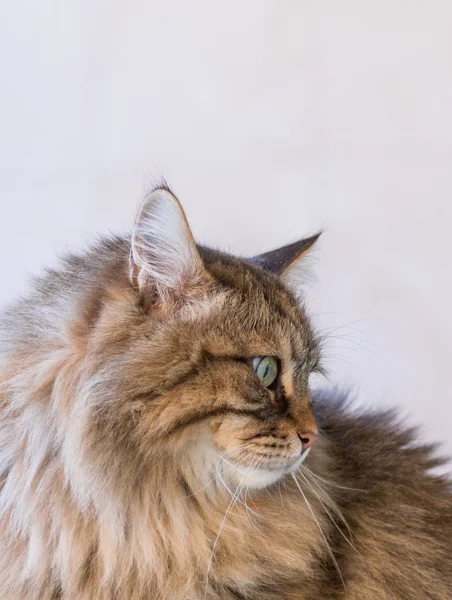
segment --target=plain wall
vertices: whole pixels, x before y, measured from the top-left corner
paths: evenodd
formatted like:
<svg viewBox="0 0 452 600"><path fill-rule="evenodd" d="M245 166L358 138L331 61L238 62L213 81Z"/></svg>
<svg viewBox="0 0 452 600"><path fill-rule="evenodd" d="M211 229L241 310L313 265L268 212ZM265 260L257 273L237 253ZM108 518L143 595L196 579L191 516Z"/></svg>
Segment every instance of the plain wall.
<svg viewBox="0 0 452 600"><path fill-rule="evenodd" d="M0 10L0 304L8 302L25 289L27 276L54 262L56 253L80 248L97 233L130 228L137 204L153 178L164 175L182 201L198 241L238 253L255 254L322 228L325 232L314 255L317 280L307 288L308 304L318 326L331 333L324 356L331 383L349 384L362 404L401 407L403 419L422 425L424 438L445 441L445 451L452 455L451 347L452 113L452 4L450 0L310 1L271 0L166 2L79 0L75 2L3 0Z"/></svg>

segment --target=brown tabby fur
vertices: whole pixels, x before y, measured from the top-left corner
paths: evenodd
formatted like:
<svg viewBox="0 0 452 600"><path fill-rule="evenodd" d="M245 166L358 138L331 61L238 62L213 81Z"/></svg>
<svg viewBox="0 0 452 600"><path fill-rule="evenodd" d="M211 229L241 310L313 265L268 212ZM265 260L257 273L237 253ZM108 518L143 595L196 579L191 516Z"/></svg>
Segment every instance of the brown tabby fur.
<svg viewBox="0 0 452 600"><path fill-rule="evenodd" d="M452 502L449 482L428 472L436 463L430 448L415 445L415 434L399 428L391 414L354 414L334 391L317 395L311 403L307 381L311 371L319 367L319 345L299 300L280 279L258 265L199 247L192 274L168 291L144 276L138 259L130 261L131 237L105 239L81 256L69 256L58 271L50 271L35 283L33 293L6 312L2 327L3 361L0 392L0 600L311 600L344 598L348 600L452 599ZM289 473L261 489L241 486L241 475L234 480L237 465L269 465L286 462L299 451L298 433L315 430L314 411L320 435L296 480ZM260 384L247 361L253 356L278 356L283 368L280 400ZM221 467L234 471L227 490L217 475L219 456L227 451L228 462Z"/></svg>

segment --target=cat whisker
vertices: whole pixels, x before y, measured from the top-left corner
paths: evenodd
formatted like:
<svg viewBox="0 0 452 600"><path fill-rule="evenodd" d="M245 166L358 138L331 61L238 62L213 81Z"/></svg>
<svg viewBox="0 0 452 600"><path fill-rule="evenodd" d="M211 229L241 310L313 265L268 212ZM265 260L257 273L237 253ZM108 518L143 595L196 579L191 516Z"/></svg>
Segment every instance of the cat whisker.
<svg viewBox="0 0 452 600"><path fill-rule="evenodd" d="M249 506L247 502L247 496L249 490L245 489L245 495L242 501L240 497L238 497L238 500L245 508L248 519L250 523L258 534L262 535L260 531L257 528L251 517L253 515L259 518L265 518L261 514L254 510ZM232 496L233 492L229 488L222 478L220 476L220 480ZM256 459L251 466L251 469L259 465L260 461ZM249 452L238 464L242 464L250 454ZM230 467L235 468L240 473L236 466L229 463ZM223 457L223 462L228 462L224 459ZM246 474L248 474L250 469L248 469ZM239 492L238 496L241 494Z"/></svg>
<svg viewBox="0 0 452 600"><path fill-rule="evenodd" d="M369 341L361 337L356 333L347 333L339 335L331 335L327 334L323 337L321 336L320 340L325 340L338 339L342 341L349 341L358 345L358 347L362 345L364 349L371 351L375 350L386 351L386 349L376 345Z"/></svg>
<svg viewBox="0 0 452 600"><path fill-rule="evenodd" d="M225 482L220 469L217 468L218 478L228 492L233 496L233 493ZM250 508L238 497L238 501L248 510L258 518L263 518L261 514L254 511ZM222 461L228 464L230 468L234 468L238 473L242 472L234 465L222 457L219 457ZM236 464L238 465L242 464L251 453L247 453L249 454L243 458L243 460ZM251 467L249 467L244 477L244 479L251 469ZM252 465L254 469L254 466L258 463L255 461Z"/></svg>
<svg viewBox="0 0 452 600"><path fill-rule="evenodd" d="M361 332L361 330L352 326L368 321L373 321L380 317L368 317L366 318L358 319L342 325L337 326L325 327L317 329L318 334L322 335L323 334L328 335L342 329L349 328L356 332ZM329 314L339 314L337 313L318 313L317 317L318 316Z"/></svg>
<svg viewBox="0 0 452 600"><path fill-rule="evenodd" d="M368 491L363 489L344 486L335 483L325 479L320 476L316 474L304 463L300 468L307 474L311 476L315 479L321 481L326 485L332 487L349 491L359 492L364 493L368 493Z"/></svg>
<svg viewBox="0 0 452 600"><path fill-rule="evenodd" d="M200 488L194 492L183 496L187 498L192 497L204 490L211 484L218 479L218 474L217 474L212 478L204 485ZM226 455L238 450L247 448L251 445L247 444L242 445L237 447L231 450L226 451L219 456L219 460ZM235 466L231 465L225 470L228 471Z"/></svg>
<svg viewBox="0 0 452 600"><path fill-rule="evenodd" d="M323 360L326 364L326 362L331 362L340 363L348 366L354 369L358 368L356 365L340 356L335 355L330 352L332 351L323 351ZM332 371L332 369L329 365L328 369L328 373Z"/></svg>
<svg viewBox="0 0 452 600"><path fill-rule="evenodd" d="M250 508L247 502L248 489L245 489L244 504L246 509L246 513L248 518L248 520L258 535L262 535L263 534L259 531L251 517L250 512L253 514L258 514ZM262 517L262 514L258 516Z"/></svg>
<svg viewBox="0 0 452 600"><path fill-rule="evenodd" d="M348 331L336 333L337 330L329 331L326 330L322 332L317 332L318 338L316 338L321 340L336 339L344 339L356 340L360 343L366 344L367 347L374 348L384 350L384 348L380 348L376 345L368 341L365 337L363 340L363 334L368 333L370 330L362 330L354 328L349 328L353 331L350 332Z"/></svg>
<svg viewBox="0 0 452 600"><path fill-rule="evenodd" d="M350 546L354 550L359 554L359 552L351 541L344 533L335 520L327 506L322 500L320 496L312 486L304 475L300 471L300 474L304 481L307 486L316 497L322 506L325 512L328 516L333 524L344 539ZM350 535L352 536L351 530L341 512L337 507L335 508L328 506L341 520L345 525Z"/></svg>
<svg viewBox="0 0 452 600"><path fill-rule="evenodd" d="M310 478L309 474L305 472L300 470L299 472L302 477L313 492L318 496L319 500L321 500L317 493L311 485L312 482L317 487L323 495L323 500L327 505L342 522L345 526L351 538L353 537L353 533L345 518L342 513L337 504L331 497L327 491L321 486L319 482L311 478L311 482L309 482L307 478Z"/></svg>
<svg viewBox="0 0 452 600"><path fill-rule="evenodd" d="M336 569L341 580L343 586L345 591L345 584L341 570L338 563L325 534L315 514L313 509L301 487L294 473L291 473L292 477L306 504L318 528L328 553Z"/></svg>
<svg viewBox="0 0 452 600"><path fill-rule="evenodd" d="M207 568L206 576L205 591L205 599L207 596L209 577L211 568L214 554L221 534L225 525L230 512L232 508L236 501L236 498L233 496L227 508L222 520L216 537L213 544L212 549Z"/></svg>
<svg viewBox="0 0 452 600"><path fill-rule="evenodd" d="M335 344L330 346L330 350L343 350L356 353L365 358L369 358L359 349L344 345ZM374 356L382 361L382 356L370 349L356 342L353 342ZM346 342L348 340L341 340L342 342ZM333 339L335 338L330 338Z"/></svg>
<svg viewBox="0 0 452 600"><path fill-rule="evenodd" d="M231 500L227 508L222 520L212 547L212 549L207 568L206 574L205 593L204 597L206 600L208 591L209 577L212 565L214 555L222 532L226 524L228 518L233 508L244 485L245 480L249 470L254 466L254 462L248 470L244 475L238 486L235 494L233 493Z"/></svg>

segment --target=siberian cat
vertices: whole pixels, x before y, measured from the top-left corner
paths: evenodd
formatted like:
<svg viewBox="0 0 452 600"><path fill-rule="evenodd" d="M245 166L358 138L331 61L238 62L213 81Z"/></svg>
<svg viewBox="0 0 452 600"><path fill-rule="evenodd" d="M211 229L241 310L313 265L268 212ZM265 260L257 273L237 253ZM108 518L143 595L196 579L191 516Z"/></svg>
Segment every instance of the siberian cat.
<svg viewBox="0 0 452 600"><path fill-rule="evenodd" d="M28 296L6 312L2 322L2 365L0 380L0 600L395 600L452 598L452 499L450 482L429 472L437 463L429 447L417 446L412 432L401 429L389 414L354 414L337 394L326 392L311 399L307 378L322 366L318 341L293 286L299 264L316 240L316 236L252 259L240 259L196 245L181 206L165 185L149 194L141 207L131 236L105 239L80 256L69 256L58 270L47 271Z"/></svg>

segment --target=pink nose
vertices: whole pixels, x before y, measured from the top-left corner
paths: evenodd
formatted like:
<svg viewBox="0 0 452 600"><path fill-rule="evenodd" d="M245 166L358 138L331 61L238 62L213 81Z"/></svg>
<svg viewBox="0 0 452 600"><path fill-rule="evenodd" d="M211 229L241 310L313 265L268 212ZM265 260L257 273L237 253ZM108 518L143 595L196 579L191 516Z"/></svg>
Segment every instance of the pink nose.
<svg viewBox="0 0 452 600"><path fill-rule="evenodd" d="M298 434L299 439L302 443L302 450L303 452L313 445L316 440L317 436L316 434L310 432L306 433Z"/></svg>

